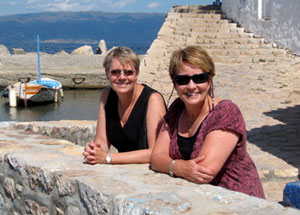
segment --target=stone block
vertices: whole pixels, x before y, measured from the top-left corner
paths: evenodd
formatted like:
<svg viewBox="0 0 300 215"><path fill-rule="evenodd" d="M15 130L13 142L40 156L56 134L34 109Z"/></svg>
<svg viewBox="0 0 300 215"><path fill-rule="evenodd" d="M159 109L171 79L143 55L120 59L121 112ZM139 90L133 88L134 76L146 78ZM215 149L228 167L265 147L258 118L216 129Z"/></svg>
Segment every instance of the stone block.
<svg viewBox="0 0 300 215"><path fill-rule="evenodd" d="M8 49L5 45L0 45L0 56L6 56L10 55L10 51Z"/></svg>
<svg viewBox="0 0 300 215"><path fill-rule="evenodd" d="M287 183L284 189L283 194L283 202L293 207L300 209L300 181L297 181L293 182Z"/></svg>
<svg viewBox="0 0 300 215"><path fill-rule="evenodd" d="M17 55L21 55L26 54L26 53L23 48L13 48L13 53Z"/></svg>

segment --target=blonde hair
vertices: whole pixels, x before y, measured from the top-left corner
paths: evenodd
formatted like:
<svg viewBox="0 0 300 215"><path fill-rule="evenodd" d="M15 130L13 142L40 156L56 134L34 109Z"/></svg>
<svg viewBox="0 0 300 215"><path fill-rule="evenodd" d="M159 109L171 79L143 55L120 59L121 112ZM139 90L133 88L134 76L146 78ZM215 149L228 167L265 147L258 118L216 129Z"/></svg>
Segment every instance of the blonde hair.
<svg viewBox="0 0 300 215"><path fill-rule="evenodd" d="M130 48L126 47L117 47L112 49L111 49L104 59L103 66L104 67L106 72L108 72L110 69L110 65L113 58L118 58L120 61L122 65L129 63L132 64L135 69L136 74L140 73L139 72L140 60L139 58Z"/></svg>
<svg viewBox="0 0 300 215"><path fill-rule="evenodd" d="M182 67L184 63L188 63L194 65L192 66L198 67L205 73L210 73L211 77L215 76L215 68L214 63L212 59L204 49L199 46L188 46L185 48L174 51L171 57L169 65L169 73L170 77L174 83L174 78L177 73L179 72Z"/></svg>

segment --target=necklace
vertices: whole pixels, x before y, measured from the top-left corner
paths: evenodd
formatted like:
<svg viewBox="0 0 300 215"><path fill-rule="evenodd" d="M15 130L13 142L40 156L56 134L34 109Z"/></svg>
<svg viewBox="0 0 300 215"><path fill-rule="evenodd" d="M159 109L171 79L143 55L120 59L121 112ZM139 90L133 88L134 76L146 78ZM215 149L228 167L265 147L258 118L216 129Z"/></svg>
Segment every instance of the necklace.
<svg viewBox="0 0 300 215"><path fill-rule="evenodd" d="M129 117L132 110L134 106L138 96L137 95L139 94L138 89L135 89L131 98L130 97L130 101L129 105L128 105L124 107L122 106L120 100L118 100L118 110L121 126L124 127L124 126L128 120Z"/></svg>
<svg viewBox="0 0 300 215"><path fill-rule="evenodd" d="M187 119L183 121L186 121L186 125L188 129L188 136L191 137L196 131L200 125L209 113L213 110L214 106L214 99L209 99L211 97L208 97L208 104L208 108L204 108L203 112L201 114L201 111L195 119L191 119L186 109L185 108L184 116L185 114L184 118Z"/></svg>
<svg viewBox="0 0 300 215"><path fill-rule="evenodd" d="M120 104L121 103L118 103L118 107L120 119L121 124L123 127L126 123L128 119L131 112L133 106L133 102L131 102L128 107L123 109Z"/></svg>

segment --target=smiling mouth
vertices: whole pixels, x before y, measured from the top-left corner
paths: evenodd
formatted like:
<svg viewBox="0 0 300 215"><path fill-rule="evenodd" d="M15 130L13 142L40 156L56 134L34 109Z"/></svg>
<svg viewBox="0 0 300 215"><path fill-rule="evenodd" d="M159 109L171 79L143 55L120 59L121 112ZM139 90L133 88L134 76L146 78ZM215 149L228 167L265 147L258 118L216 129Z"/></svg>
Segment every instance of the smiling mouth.
<svg viewBox="0 0 300 215"><path fill-rule="evenodd" d="M187 93L184 95L191 97L189 96L194 96L200 94L197 92L193 92L195 93Z"/></svg>
<svg viewBox="0 0 300 215"><path fill-rule="evenodd" d="M126 83L117 83L118 86L128 86L130 84Z"/></svg>

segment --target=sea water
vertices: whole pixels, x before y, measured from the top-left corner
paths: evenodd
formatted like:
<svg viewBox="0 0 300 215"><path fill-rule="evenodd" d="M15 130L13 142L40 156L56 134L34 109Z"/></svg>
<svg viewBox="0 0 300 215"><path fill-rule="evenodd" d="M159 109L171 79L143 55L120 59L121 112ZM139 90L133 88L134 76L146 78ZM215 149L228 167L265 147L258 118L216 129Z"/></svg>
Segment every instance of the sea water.
<svg viewBox="0 0 300 215"><path fill-rule="evenodd" d="M57 103L52 103L44 105L35 106L29 107L10 107L7 99L0 97L0 122L9 121L46 121L69 120L97 120L98 112L99 101L102 90L85 90L77 89L75 90L64 90L64 96L63 100Z"/></svg>
<svg viewBox="0 0 300 215"><path fill-rule="evenodd" d="M40 51L43 52L50 54L54 54L63 50L69 53L78 48L85 45L88 45L92 47L95 54L98 44L96 43L46 43L40 42ZM139 43L140 44L132 43L121 43L111 42L106 44L108 45L107 46L108 50L113 47L118 46L125 46L130 48L137 54L145 54L146 52L149 48L151 44L151 42ZM10 51L13 55L13 48L20 48L24 49L25 52L36 52L36 43L33 42L31 43L18 42L20 43L13 42L15 43L8 43L4 44Z"/></svg>

